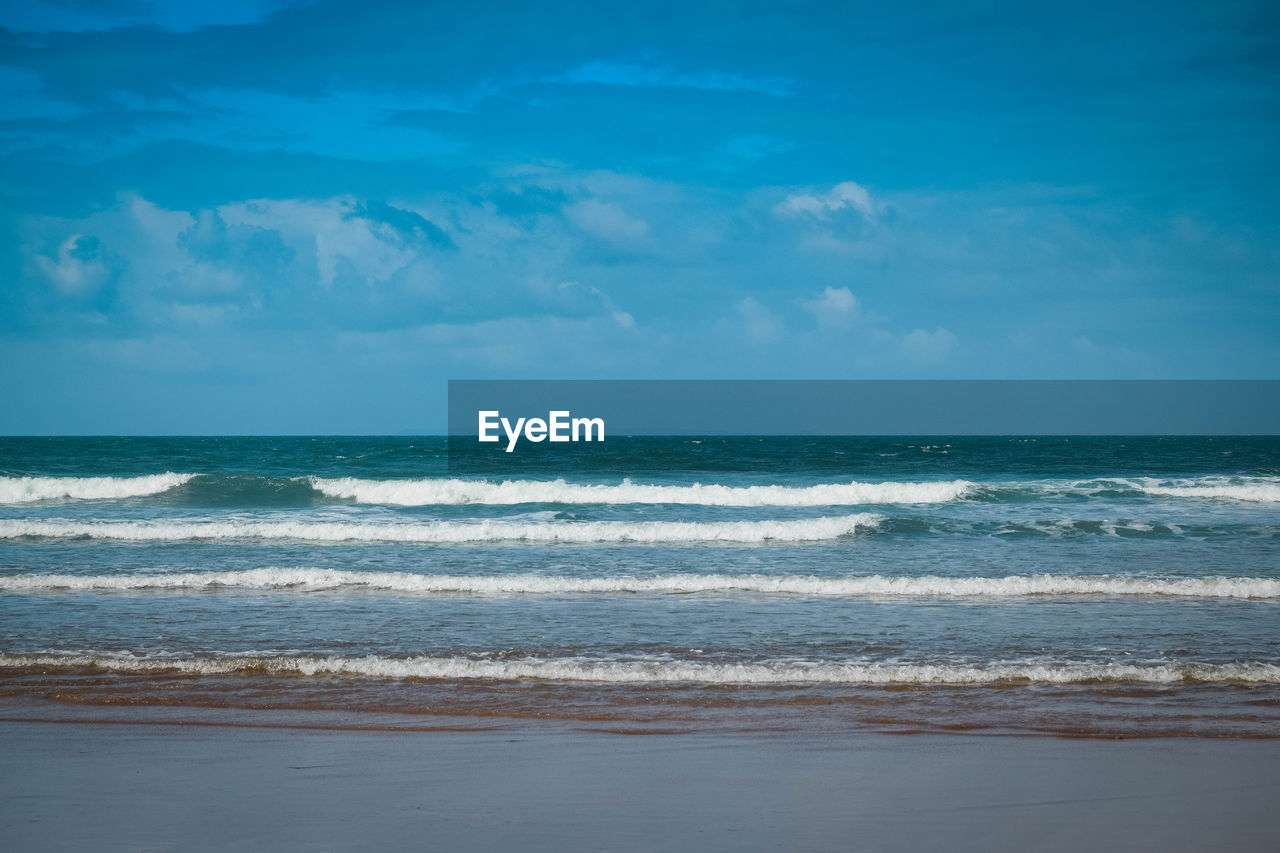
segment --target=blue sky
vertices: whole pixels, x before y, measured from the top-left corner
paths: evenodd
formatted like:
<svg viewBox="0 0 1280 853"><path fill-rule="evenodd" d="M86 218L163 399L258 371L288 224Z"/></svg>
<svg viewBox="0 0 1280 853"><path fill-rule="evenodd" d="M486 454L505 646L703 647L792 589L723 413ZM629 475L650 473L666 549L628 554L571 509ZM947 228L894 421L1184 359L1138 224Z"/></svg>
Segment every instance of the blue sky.
<svg viewBox="0 0 1280 853"><path fill-rule="evenodd" d="M161 2L44 0L0 8L0 431L9 433L182 432L390 432L443 429L447 378L1277 378L1280 368L1280 8L1273 3L629 3Z"/></svg>

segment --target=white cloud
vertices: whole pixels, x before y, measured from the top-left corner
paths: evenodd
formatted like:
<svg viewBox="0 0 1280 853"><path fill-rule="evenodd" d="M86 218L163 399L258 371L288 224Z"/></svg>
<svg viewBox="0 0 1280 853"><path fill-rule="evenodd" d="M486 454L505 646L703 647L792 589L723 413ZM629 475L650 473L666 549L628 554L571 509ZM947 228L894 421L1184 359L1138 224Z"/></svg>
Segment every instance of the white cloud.
<svg viewBox="0 0 1280 853"><path fill-rule="evenodd" d="M630 215L616 203L590 198L569 205L564 208L565 216L581 230L612 243L620 245L631 245L642 241L649 235L649 224L644 220Z"/></svg>
<svg viewBox="0 0 1280 853"><path fill-rule="evenodd" d="M188 294L214 298L234 296L244 285L244 277L239 271L203 263L193 263L178 270L171 270L167 276L168 280Z"/></svg>
<svg viewBox="0 0 1280 853"><path fill-rule="evenodd" d="M776 339L782 333L782 320L771 312L761 303L753 297L745 297L737 302L735 306L736 319L749 338L758 342L766 342Z"/></svg>
<svg viewBox="0 0 1280 853"><path fill-rule="evenodd" d="M783 217L810 217L826 221L835 212L851 209L858 213L868 222L875 222L878 217L878 208L867 189L851 180L836 185L826 193L798 193L789 196L774 207L774 214Z"/></svg>
<svg viewBox="0 0 1280 853"><path fill-rule="evenodd" d="M121 194L114 206L99 210L82 219L75 220L56 217L33 217L26 222L30 239L27 246L33 266L61 291L68 294L87 293L119 274L120 285L140 294L169 287L171 272L180 268L189 258L178 246L178 236L195 222L186 212L167 210L132 194ZM40 248L56 242L56 254Z"/></svg>
<svg viewBox="0 0 1280 853"><path fill-rule="evenodd" d="M360 329L391 328L431 321L467 322L497 315L596 317L619 333L639 328L625 288L635 278L630 266L580 264L574 257L597 240L650 254L663 247L645 220L629 212L644 202L623 192L617 199L579 189L574 192L537 192L531 209L509 215L493 202L448 194L405 201L368 200L351 197L244 200L196 211L171 210L134 195L121 195L115 204L83 218L27 217L22 222L26 275L48 295L86 295L111 284L115 322L131 329L203 326L240 320L293 328L319 322ZM50 301L51 312L76 308ZM612 301L610 293L623 293L622 305ZM649 209L664 209L658 201L649 201ZM235 311L210 308L235 305Z"/></svg>
<svg viewBox="0 0 1280 853"><path fill-rule="evenodd" d="M902 346L907 357L914 361L922 363L935 363L941 361L957 342L956 336L946 329L939 326L932 332L917 328L902 338Z"/></svg>
<svg viewBox="0 0 1280 853"><path fill-rule="evenodd" d="M314 255L317 281L323 286L332 287L338 278L340 269L348 270L365 285L388 281L398 272L410 266L418 256L411 249L401 246L393 227L358 215L358 205L353 198L339 197L321 201L287 200L258 200L222 206L217 213L230 225L249 225L278 231L288 244L305 254Z"/></svg>
<svg viewBox="0 0 1280 853"><path fill-rule="evenodd" d="M58 247L56 259L43 255L36 256L35 261L38 268L59 291L71 295L80 295L96 290L107 278L108 272L104 263L98 258L85 256L81 246L82 235L74 234L62 242Z"/></svg>
<svg viewBox="0 0 1280 853"><path fill-rule="evenodd" d="M564 281L556 285L554 302L563 312L577 316L585 316L610 317L619 327L628 329L636 327L634 316L617 306L607 293L594 286L583 285L576 281ZM546 292L548 287L535 279L529 284L533 289Z"/></svg>
<svg viewBox="0 0 1280 853"><path fill-rule="evenodd" d="M814 314L820 326L841 326L846 324L857 315L860 307L857 299L848 287L835 288L827 286L820 297L802 303L805 308Z"/></svg>

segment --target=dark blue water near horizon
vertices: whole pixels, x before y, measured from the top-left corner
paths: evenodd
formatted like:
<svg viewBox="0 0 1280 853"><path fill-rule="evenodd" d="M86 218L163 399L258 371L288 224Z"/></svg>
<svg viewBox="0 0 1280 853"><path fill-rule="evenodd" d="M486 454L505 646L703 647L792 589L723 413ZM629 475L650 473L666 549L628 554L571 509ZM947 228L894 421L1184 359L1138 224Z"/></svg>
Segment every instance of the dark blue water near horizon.
<svg viewBox="0 0 1280 853"><path fill-rule="evenodd" d="M1276 436L611 436L603 444L521 445L512 454L484 452L496 475L538 474L544 477L569 477L573 475L674 476L703 471L748 474L825 475L849 473L893 478L918 475L936 478L974 474L1024 475L1028 477L1126 475L1191 476L1199 474L1280 475ZM449 439L444 436L64 436L28 437L0 436L0 475L130 475L204 467L219 472L272 476L444 476L449 472Z"/></svg>

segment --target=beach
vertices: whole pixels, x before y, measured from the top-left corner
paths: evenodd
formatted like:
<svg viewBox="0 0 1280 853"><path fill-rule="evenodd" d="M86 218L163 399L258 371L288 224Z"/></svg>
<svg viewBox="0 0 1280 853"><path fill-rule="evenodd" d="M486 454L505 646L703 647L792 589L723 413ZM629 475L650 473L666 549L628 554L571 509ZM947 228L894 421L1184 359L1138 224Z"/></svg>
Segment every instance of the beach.
<svg viewBox="0 0 1280 853"><path fill-rule="evenodd" d="M1280 826L1280 741L1161 739L1107 741L1041 737L714 734L637 736L571 731L469 731L403 732L219 726L13 722L0 725L6 771L0 775L0 828L10 850L435 850L903 850L1010 851L1271 849Z"/></svg>

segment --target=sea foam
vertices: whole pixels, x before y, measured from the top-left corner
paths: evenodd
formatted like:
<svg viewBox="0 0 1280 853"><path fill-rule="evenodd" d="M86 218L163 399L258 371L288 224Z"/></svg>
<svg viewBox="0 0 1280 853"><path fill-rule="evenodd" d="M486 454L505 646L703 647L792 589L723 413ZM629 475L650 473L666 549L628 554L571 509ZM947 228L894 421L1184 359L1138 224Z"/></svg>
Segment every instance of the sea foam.
<svg viewBox="0 0 1280 853"><path fill-rule="evenodd" d="M128 477L0 477L0 504L15 504L46 500L69 499L115 499L150 495L164 492L188 482L196 475L167 472L162 474Z"/></svg>
<svg viewBox="0 0 1280 853"><path fill-rule="evenodd" d="M360 503L410 506L425 505L546 503L573 504L683 504L713 506L814 506L880 504L940 503L962 498L975 484L962 480L931 482L835 483L796 487L780 485L727 486L715 484L669 485L636 484L627 479L616 485L568 483L564 480L492 482L455 479L379 480L344 478L335 479L311 478L312 487L330 497L350 499Z"/></svg>
<svg viewBox="0 0 1280 853"><path fill-rule="evenodd" d="M210 675L238 673L295 676L329 675L460 680L519 680L612 683L726 684L739 685L836 684L859 685L922 684L955 685L1016 684L1145 683L1158 684L1227 682L1261 684L1280 684L1280 665L1261 662L1219 664L1180 662L1125 664L1072 661L995 662L978 664L891 663L854 663L778 661L734 664L712 664L686 661L620 660L572 658L495 659L468 657L416 657L264 656L234 655L198 657L159 656L139 657L127 654L36 654L0 654L0 667L35 667L66 670L89 669L128 673L180 673Z"/></svg>
<svg viewBox="0 0 1280 853"><path fill-rule="evenodd" d="M876 515L863 513L844 516L783 520L719 522L620 522L616 521L535 523L503 521L400 523L372 523L300 521L138 521L0 520L0 540L27 537L106 539L138 541L229 540L295 540L317 542L468 543L499 542L568 543L657 543L716 542L741 543L826 541L877 526L882 519Z"/></svg>
<svg viewBox="0 0 1280 853"><path fill-rule="evenodd" d="M670 594L741 592L786 595L856 597L890 596L921 597L1007 598L1037 596L1163 596L1244 599L1280 599L1280 580L1254 577L1148 577L1033 575L994 577L891 577L879 575L839 578L794 575L670 574L650 576L578 577L558 575L445 575L272 567L241 571L95 575L33 574L0 576L0 590L8 592L55 590L177 590L230 589L311 591L353 588L410 593L496 595L619 594L631 593Z"/></svg>
<svg viewBox="0 0 1280 853"><path fill-rule="evenodd" d="M1216 477L1161 480L1146 478L1132 481L1137 489L1149 495L1173 497L1214 498L1254 502L1280 502L1280 478L1268 477L1232 478Z"/></svg>

